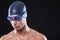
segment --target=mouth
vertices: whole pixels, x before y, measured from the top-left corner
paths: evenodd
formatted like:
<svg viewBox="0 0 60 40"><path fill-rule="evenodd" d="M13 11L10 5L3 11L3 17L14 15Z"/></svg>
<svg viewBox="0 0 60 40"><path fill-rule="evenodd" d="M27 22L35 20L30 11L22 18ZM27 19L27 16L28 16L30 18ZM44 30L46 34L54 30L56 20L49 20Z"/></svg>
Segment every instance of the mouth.
<svg viewBox="0 0 60 40"><path fill-rule="evenodd" d="M21 27L17 26L12 27L16 30L20 30L20 28Z"/></svg>
<svg viewBox="0 0 60 40"><path fill-rule="evenodd" d="M20 27L17 26L13 26L14 29L18 29Z"/></svg>

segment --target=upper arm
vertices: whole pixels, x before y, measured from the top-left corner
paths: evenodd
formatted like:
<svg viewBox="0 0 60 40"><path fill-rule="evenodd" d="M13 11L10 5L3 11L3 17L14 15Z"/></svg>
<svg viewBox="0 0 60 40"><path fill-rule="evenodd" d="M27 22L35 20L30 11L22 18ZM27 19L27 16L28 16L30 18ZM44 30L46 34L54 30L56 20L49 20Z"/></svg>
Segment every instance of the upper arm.
<svg viewBox="0 0 60 40"><path fill-rule="evenodd" d="M43 40L47 40L47 37L43 34L42 33Z"/></svg>
<svg viewBox="0 0 60 40"><path fill-rule="evenodd" d="M47 40L47 37L43 34L41 34L41 40Z"/></svg>
<svg viewBox="0 0 60 40"><path fill-rule="evenodd" d="M0 39L1 40L2 40L2 36Z"/></svg>
<svg viewBox="0 0 60 40"><path fill-rule="evenodd" d="M42 36L44 37L44 40L47 40L47 37L46 36Z"/></svg>
<svg viewBox="0 0 60 40"><path fill-rule="evenodd" d="M1 37L0 39L1 40Z"/></svg>
<svg viewBox="0 0 60 40"><path fill-rule="evenodd" d="M0 37L0 40L2 40L2 37Z"/></svg>
<svg viewBox="0 0 60 40"><path fill-rule="evenodd" d="M0 40L5 40L5 35L1 37Z"/></svg>

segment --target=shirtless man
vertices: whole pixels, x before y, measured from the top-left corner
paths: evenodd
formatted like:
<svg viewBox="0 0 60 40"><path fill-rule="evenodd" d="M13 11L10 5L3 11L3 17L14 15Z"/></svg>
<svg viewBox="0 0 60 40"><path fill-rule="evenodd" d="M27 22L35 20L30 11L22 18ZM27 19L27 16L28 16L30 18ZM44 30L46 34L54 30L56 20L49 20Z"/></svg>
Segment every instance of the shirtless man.
<svg viewBox="0 0 60 40"><path fill-rule="evenodd" d="M27 17L27 12L26 7L24 3L20 1L17 1L13 2L10 6L8 10L8 14L7 18L10 22L12 26L14 29L14 30L7 34L3 36L2 36L0 40L47 40L47 38L42 34L38 32L31 28L29 28L29 25L28 27L26 19Z"/></svg>

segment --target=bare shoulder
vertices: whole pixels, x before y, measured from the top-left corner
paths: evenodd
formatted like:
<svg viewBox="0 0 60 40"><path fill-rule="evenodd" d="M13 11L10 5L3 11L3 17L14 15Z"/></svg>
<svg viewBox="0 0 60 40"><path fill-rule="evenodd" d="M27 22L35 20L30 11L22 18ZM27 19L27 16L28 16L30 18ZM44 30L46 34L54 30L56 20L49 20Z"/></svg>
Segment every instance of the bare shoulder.
<svg viewBox="0 0 60 40"><path fill-rule="evenodd" d="M40 39L41 40L47 40L47 38L44 34L40 33L37 31L33 29L32 30L33 35L34 33L34 37L38 38L38 40Z"/></svg>
<svg viewBox="0 0 60 40"><path fill-rule="evenodd" d="M5 40L11 36L12 36L13 32L14 31L9 32L8 34L1 36L0 40Z"/></svg>

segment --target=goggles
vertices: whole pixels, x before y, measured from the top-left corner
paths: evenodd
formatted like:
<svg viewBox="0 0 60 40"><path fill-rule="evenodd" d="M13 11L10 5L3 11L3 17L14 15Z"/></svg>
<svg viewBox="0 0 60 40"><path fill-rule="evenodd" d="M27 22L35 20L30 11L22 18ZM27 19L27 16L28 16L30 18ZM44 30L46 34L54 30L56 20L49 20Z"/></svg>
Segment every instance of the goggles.
<svg viewBox="0 0 60 40"><path fill-rule="evenodd" d="M7 19L7 20L11 21L15 20L16 21L22 20L22 17L21 16L17 16L13 18L8 16Z"/></svg>
<svg viewBox="0 0 60 40"><path fill-rule="evenodd" d="M14 20L17 21L23 20L21 19L27 14L24 12L20 15L16 16L13 18L9 16L8 15L7 20L12 21Z"/></svg>

